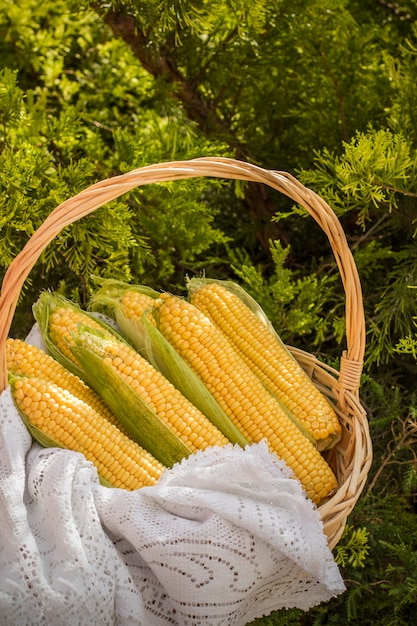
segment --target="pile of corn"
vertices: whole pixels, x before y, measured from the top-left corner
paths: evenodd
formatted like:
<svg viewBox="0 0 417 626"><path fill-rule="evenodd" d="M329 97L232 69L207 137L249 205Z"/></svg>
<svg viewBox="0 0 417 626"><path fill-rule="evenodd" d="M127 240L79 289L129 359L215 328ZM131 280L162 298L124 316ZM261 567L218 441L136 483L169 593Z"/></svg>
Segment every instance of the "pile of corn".
<svg viewBox="0 0 417 626"><path fill-rule="evenodd" d="M67 448L81 453L96 466L102 483L127 490L154 484L164 470L191 454L210 446L245 445L266 440L271 451L287 463L311 500L318 504L337 490L337 480L322 452L335 446L341 436L341 425L330 403L314 385L281 341L259 307L242 288L231 282L192 278L187 284L189 299L166 293L159 293L147 287L108 280L103 282L91 299L89 311L84 311L61 296L48 292L42 293L33 310L49 354L18 339L7 339L7 357L10 385L16 406L31 434L43 445ZM97 311L114 320L114 327L102 321Z"/></svg>

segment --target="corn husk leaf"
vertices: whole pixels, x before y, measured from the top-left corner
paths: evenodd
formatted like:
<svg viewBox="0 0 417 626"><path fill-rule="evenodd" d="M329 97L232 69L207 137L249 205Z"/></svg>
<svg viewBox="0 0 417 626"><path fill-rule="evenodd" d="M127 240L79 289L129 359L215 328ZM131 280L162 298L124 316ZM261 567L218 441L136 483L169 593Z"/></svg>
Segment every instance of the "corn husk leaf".
<svg viewBox="0 0 417 626"><path fill-rule="evenodd" d="M265 385L264 385L268 392L273 396L275 400L279 405L281 409L297 427L304 436L317 448L317 442L313 436L304 426L298 419L278 397Z"/></svg>
<svg viewBox="0 0 417 626"><path fill-rule="evenodd" d="M121 308L116 310L115 311L115 318L122 334L134 347L138 351L149 360L156 369L160 369L157 365L157 361L153 356L152 351L150 348L150 341L146 330L141 318L130 318L126 316Z"/></svg>

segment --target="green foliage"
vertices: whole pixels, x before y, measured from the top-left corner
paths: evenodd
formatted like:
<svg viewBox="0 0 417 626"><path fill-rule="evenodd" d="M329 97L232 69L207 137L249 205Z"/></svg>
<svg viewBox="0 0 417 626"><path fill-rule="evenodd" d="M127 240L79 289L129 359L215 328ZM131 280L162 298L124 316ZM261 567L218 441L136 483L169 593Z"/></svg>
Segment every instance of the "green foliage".
<svg viewBox="0 0 417 626"><path fill-rule="evenodd" d="M150 250L152 250L152 269L147 268L148 281L160 286L169 286L169 280L182 284L186 272L198 270L202 257L205 264L210 264L210 246L224 244L230 239L219 229L215 227L215 221L218 211L215 204L222 187L222 181L200 178L186 181L178 181L138 188L130 194L130 203L139 208L136 213L133 229L136 236L145 236ZM154 118L148 120L145 127L134 129L116 129L114 135L118 156L124 159L117 164L123 172L148 163L172 160L190 159L202 155L227 154L227 148L219 143L211 145L204 140L195 145L195 132L192 125L185 124L181 127L176 124L170 127L171 121Z"/></svg>
<svg viewBox="0 0 417 626"><path fill-rule="evenodd" d="M126 13L135 16L138 29L134 44L143 47L142 62L158 77L161 94L166 87L173 96L183 102L189 114L206 134L224 139L244 154L256 159L261 151L264 166L288 165L290 158L297 166L311 162L310 146L337 145L349 132L348 128L364 128L370 116L384 117L384 101L390 85L383 67L381 39L393 51L398 40L394 29L379 30L379 24L368 23L362 28L343 0L333 0L304 2L284 0L273 4L260 0L249 3L245 0L230 2L212 0L199 4L164 0L156 4L131 1L110 3L111 8L120 15ZM99 12L113 22L108 2L98 1L93 4ZM361 107L355 106L364 84L369 86L366 99L361 99ZM114 21L116 30L130 42L131 36Z"/></svg>
<svg viewBox="0 0 417 626"><path fill-rule="evenodd" d="M295 626L300 624L300 619L302 615L301 611L297 609L289 609L289 610L273 612L270 616L250 622L247 626L258 626L260 623L263 626Z"/></svg>
<svg viewBox="0 0 417 626"><path fill-rule="evenodd" d="M335 612L343 611L346 623L356 624L361 623L388 626L395 624L405 625L413 623L413 614L415 610L416 566L416 545L415 541L416 515L406 502L400 497L392 494L382 498L367 497L355 513L356 518L368 520L369 535L368 540L369 550L364 569L351 570L347 577L348 590L341 606L342 598L337 599L328 608ZM373 575L371 580L365 573L365 568L372 569Z"/></svg>
<svg viewBox="0 0 417 626"><path fill-rule="evenodd" d="M355 568L356 567L365 567L367 557L369 552L368 539L369 531L365 528L354 529L349 525L347 525L342 536L341 540L335 549L335 562L342 567L346 567L348 564Z"/></svg>
<svg viewBox="0 0 417 626"><path fill-rule="evenodd" d="M53 151L59 151L58 144L69 145L68 139L78 125L75 114L68 110L58 118L49 120L44 115L42 124L38 105L30 98L26 98L16 83L16 72L6 71L0 74L3 97L3 117L6 130L1 154L0 187L1 191L0 208L1 223L0 242L0 264L6 268L52 209L58 204L86 186L94 170L93 164L85 156L74 162L70 159L65 163L57 162L52 151L43 139L50 134L54 136ZM129 250L137 245L126 223L130 220L128 207L114 206L102 209L81 225L77 224L62 231L53 247L48 247L41 257L39 267L34 276L40 283L42 277L47 279L48 285L53 286L60 280L68 283L69 288L74 288L77 284L81 294L86 288L93 267L109 268L108 264L117 261L117 271L121 276L130 277L128 268ZM13 102L18 103L18 114L8 113ZM27 298L35 299L32 290ZM23 132L24 128L29 131L26 138Z"/></svg>
<svg viewBox="0 0 417 626"><path fill-rule="evenodd" d="M400 354L411 354L414 359L417 360L417 333L414 329L410 329L407 335L400 338L396 346L395 347L395 351ZM413 317L413 323L414 327L417 327L417 317ZM412 289L416 287L413 284L408 286Z"/></svg>
<svg viewBox="0 0 417 626"><path fill-rule="evenodd" d="M389 129L375 130L371 128L365 133L359 133L346 145L342 155L337 156L325 150L316 157L316 169L300 174L303 182L314 187L349 225L357 265L362 278L370 281L364 283L365 304L369 328L367 363L385 363L394 355L394 346L409 329L415 312L415 295L409 289L417 280L417 259L415 243L416 226L415 199L417 195L417 149L402 134L395 134Z"/></svg>
<svg viewBox="0 0 417 626"><path fill-rule="evenodd" d="M161 116L151 107L154 83L120 39L113 38L94 14L62 1L49 12L45 4L23 3L18 12L16 3L5 3L0 11L1 49L5 65L0 71L0 190L0 265L6 268L53 208L97 180L151 162L225 151L223 146L198 139L192 125L180 113L176 119ZM208 258L210 246L225 242L228 238L214 226L215 212L207 200L216 198L216 184L201 180L180 185L174 201L169 187L138 192L100 209L83 221L66 228L44 252L31 275L34 287L27 283L27 292L14 321L17 334L25 334L31 321L26 311L42 286L57 287L85 303L91 288L91 274L110 275L126 280L146 274L149 281L168 285L170 279L178 282L187 270L192 270L200 254ZM154 220L155 213L165 216L163 220Z"/></svg>
<svg viewBox="0 0 417 626"><path fill-rule="evenodd" d="M410 190L415 186L417 179L416 150L408 139L387 129L376 130L369 126L366 132L357 132L349 143L344 143L344 152L339 157L325 148L316 158L315 171L302 174L307 184L319 185L326 194L326 199L340 216L354 211L357 223L364 231L371 218L386 211L389 213L398 208L401 197L410 195Z"/></svg>

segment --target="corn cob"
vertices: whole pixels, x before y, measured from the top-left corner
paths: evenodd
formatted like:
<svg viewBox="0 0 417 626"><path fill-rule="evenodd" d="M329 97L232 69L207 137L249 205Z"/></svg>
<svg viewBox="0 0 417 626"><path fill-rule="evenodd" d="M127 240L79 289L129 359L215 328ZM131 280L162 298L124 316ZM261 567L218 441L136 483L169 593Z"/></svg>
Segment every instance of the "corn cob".
<svg viewBox="0 0 417 626"><path fill-rule="evenodd" d="M118 426L123 432L123 429L115 416L109 408L95 391L88 386L77 376L73 374L51 356L38 347L28 344L20 339L8 338L6 342L6 351L7 365L9 373L20 376L30 376L35 377L52 382L61 387L70 391L77 397L93 408L110 422Z"/></svg>
<svg viewBox="0 0 417 626"><path fill-rule="evenodd" d="M150 313L155 301L161 294L144 285L131 285L118 281L109 279L103 282L101 287L93 296L89 304L93 310L97 310L113 317L117 322L119 328L137 350L145 355L148 361L157 369L226 436L229 441L244 447L249 443L242 434L231 421L196 375L156 329L154 320Z"/></svg>
<svg viewBox="0 0 417 626"><path fill-rule="evenodd" d="M317 444L319 451L333 447L341 437L341 426L335 412L325 397L315 386L284 345L239 296L218 281L194 279L189 282L190 301L196 306L221 330L237 350L244 361L311 434Z"/></svg>
<svg viewBox="0 0 417 626"><path fill-rule="evenodd" d="M127 344L115 338L111 338L80 328L74 338L76 346L86 348L97 356L121 378L183 443L193 452L217 445L223 446L229 443L228 439L152 365ZM78 359L83 359L81 354L75 347L74 352Z"/></svg>
<svg viewBox="0 0 417 626"><path fill-rule="evenodd" d="M154 314L159 330L199 376L221 406L251 443L266 439L271 450L287 463L301 483L308 497L317 503L337 489L337 481L331 469L319 452L301 432L282 409L277 401L241 358L221 332L198 308L180 298L165 294L155 303Z"/></svg>
<svg viewBox="0 0 417 626"><path fill-rule="evenodd" d="M14 400L23 419L34 436L42 442L49 441L49 445L54 445L82 453L90 461L95 465L100 476L112 486L131 490L155 484L165 468L149 454L125 435L115 426L111 424L91 407L68 391L51 382L34 377L17 377L11 376L11 386Z"/></svg>

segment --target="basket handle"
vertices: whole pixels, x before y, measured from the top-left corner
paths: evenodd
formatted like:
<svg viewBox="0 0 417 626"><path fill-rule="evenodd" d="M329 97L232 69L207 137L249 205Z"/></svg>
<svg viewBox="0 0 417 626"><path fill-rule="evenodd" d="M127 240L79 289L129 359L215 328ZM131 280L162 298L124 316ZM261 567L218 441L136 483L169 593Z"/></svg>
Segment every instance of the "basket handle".
<svg viewBox="0 0 417 626"><path fill-rule="evenodd" d="M228 158L203 157L186 161L169 162L141 167L122 175L103 180L89 187L62 203L54 209L12 262L4 276L0 299L0 392L7 388L6 341L23 284L44 249L63 228L87 215L110 201L139 186L150 184L205 176L210 177L234 179L262 183L282 193L305 208L327 235L338 266L346 296L346 339L347 347L342 356L338 383L341 403L346 390L358 395L365 345L365 323L361 287L358 272L344 232L337 217L326 202L288 173L263 169L254 165Z"/></svg>

